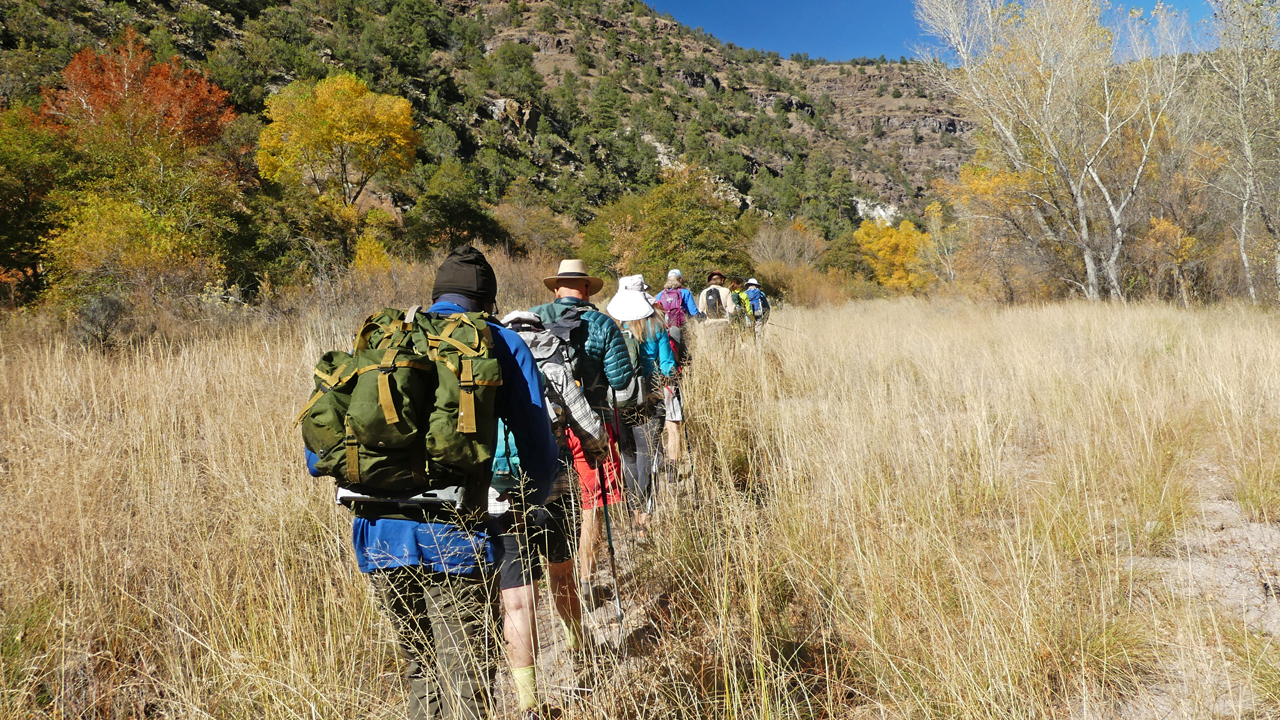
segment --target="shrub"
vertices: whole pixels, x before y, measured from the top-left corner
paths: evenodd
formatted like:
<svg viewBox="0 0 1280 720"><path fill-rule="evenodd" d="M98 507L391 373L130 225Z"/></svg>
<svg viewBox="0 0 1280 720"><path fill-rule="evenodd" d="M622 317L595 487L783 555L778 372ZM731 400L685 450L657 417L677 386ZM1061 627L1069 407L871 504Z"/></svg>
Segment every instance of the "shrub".
<svg viewBox="0 0 1280 720"><path fill-rule="evenodd" d="M221 267L217 246L199 235L183 232L174 218L160 216L133 202L115 197L86 194L61 216L62 226L49 235L45 247L52 269L51 299L73 305L96 295L125 293L141 298L159 293L190 294L220 275Z"/></svg>
<svg viewBox="0 0 1280 720"><path fill-rule="evenodd" d="M597 218L584 229L584 257L599 267L620 275L643 273L651 283L662 278L670 267L686 268L690 273L699 274L714 268L733 276L745 277L751 273L751 262L747 247L751 231L750 220L740 216L736 205L717 197L715 183L706 171L695 166L666 174L663 183L643 195L626 197L601 210Z"/></svg>
<svg viewBox="0 0 1280 720"><path fill-rule="evenodd" d="M756 267L756 275L766 292L789 303L809 308L826 307L843 303L849 299L847 287L851 277L845 272L834 267L824 272L810 265L795 265L776 260L762 263Z"/></svg>

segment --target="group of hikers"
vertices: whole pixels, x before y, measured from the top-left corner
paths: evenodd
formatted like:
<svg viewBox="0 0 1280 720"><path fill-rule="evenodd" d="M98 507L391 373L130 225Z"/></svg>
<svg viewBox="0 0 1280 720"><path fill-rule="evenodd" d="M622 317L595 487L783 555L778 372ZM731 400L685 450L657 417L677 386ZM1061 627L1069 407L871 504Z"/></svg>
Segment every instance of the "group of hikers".
<svg viewBox="0 0 1280 720"><path fill-rule="evenodd" d="M310 474L335 477L338 499L353 515L352 540L359 570L370 579L397 633L407 664L409 718L490 718L496 669L498 613L522 719L557 717L537 679L537 586L544 573L579 692L592 688L596 645L583 625L583 609L599 605L598 558L607 543L614 581L613 598L621 622L609 505L626 502L635 546L648 545L656 484L681 476L683 405L679 378L689 359L689 321L758 331L767 321L770 303L754 279L729 284L721 271L707 273L708 286L695 299L679 269L671 269L656 297L640 274L620 278L617 291L603 311L590 301L605 285L580 259L563 260L556 275L543 279L554 300L496 319L497 277L481 251L466 245L449 254L437 271L429 308L381 312L365 321L352 353L329 352L316 367L316 392L300 414Z"/></svg>

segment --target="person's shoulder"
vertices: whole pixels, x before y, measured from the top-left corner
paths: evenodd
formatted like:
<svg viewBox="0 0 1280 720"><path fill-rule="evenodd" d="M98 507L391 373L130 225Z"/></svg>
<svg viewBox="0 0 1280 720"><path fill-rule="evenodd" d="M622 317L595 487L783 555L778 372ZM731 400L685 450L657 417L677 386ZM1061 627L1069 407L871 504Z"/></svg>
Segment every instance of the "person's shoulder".
<svg viewBox="0 0 1280 720"><path fill-rule="evenodd" d="M530 354L528 346L518 333L496 322L490 322L489 325L492 331L495 343L499 350L505 349L509 354Z"/></svg>
<svg viewBox="0 0 1280 720"><path fill-rule="evenodd" d="M594 308L590 308L585 310L581 315L583 319L592 325L598 327L616 327L612 319L604 313Z"/></svg>

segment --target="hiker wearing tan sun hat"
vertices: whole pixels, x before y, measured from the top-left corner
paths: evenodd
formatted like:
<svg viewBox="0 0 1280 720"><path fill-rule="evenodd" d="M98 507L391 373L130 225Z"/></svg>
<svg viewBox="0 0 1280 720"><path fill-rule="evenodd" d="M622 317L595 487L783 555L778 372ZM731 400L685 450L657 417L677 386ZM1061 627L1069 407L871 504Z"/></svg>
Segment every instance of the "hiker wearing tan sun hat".
<svg viewBox="0 0 1280 720"><path fill-rule="evenodd" d="M612 426L613 412L609 400L611 392L624 392L630 387L635 374L626 342L618 326L588 301L603 288L603 280L589 273L585 262L579 259L568 259L561 262L556 274L544 279L544 284L557 296L553 302L533 307L529 310L539 316L548 329L558 330L567 336L574 376L591 406L605 421L606 428ZM585 586L586 597L590 598L592 578L597 568L603 507L623 500L620 458L613 452L602 462L592 464L578 439L570 429L566 437L579 478L583 513L578 562L579 579ZM617 438L611 437L612 444L616 444Z"/></svg>

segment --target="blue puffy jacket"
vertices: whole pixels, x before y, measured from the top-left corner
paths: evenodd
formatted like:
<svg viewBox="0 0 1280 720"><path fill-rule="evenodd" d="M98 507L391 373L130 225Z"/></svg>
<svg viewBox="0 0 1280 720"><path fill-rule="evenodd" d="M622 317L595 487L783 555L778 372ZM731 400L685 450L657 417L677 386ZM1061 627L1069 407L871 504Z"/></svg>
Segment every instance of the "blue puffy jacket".
<svg viewBox="0 0 1280 720"><path fill-rule="evenodd" d="M579 307L587 311L582 314L583 324L570 340L577 351L575 374L594 405L601 406L604 396L599 393L606 385L616 391L624 391L631 382L635 373L625 341L621 331L612 319L602 313L591 303L574 298L559 298L553 302L533 307L529 310L536 314L547 324L557 321L570 309Z"/></svg>

